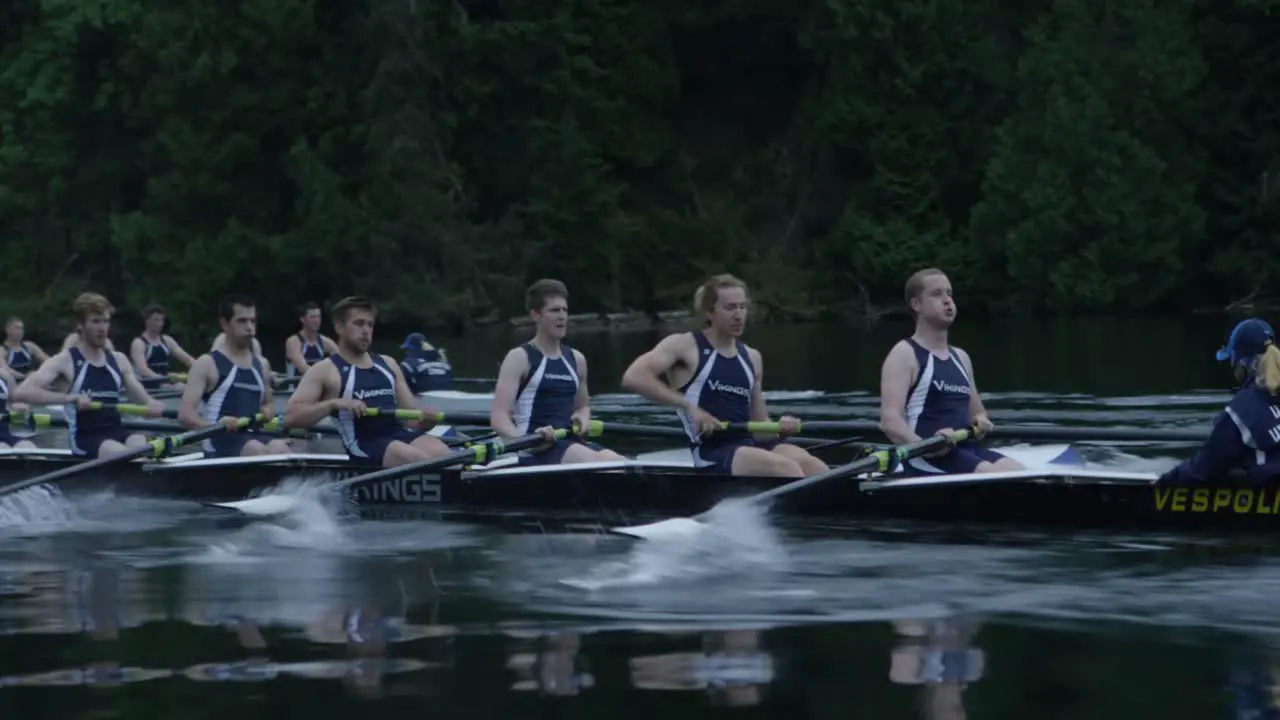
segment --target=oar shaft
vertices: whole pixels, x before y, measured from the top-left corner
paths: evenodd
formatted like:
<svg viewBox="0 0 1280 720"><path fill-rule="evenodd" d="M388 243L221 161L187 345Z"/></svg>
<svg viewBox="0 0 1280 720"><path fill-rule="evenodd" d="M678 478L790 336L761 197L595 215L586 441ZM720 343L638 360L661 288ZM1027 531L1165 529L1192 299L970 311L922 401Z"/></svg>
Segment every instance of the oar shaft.
<svg viewBox="0 0 1280 720"><path fill-rule="evenodd" d="M506 453L537 446L547 441L541 434L534 433L508 441L498 439L469 443L462 449L446 455L400 466L385 469L345 479L334 484L334 488L341 488L360 483L394 479L424 471L441 469L462 463L480 464ZM561 440L569 433L565 430L557 430L556 437Z"/></svg>
<svg viewBox="0 0 1280 720"><path fill-rule="evenodd" d="M0 495L11 493L30 487L56 481L70 476L89 472L104 467L129 461L146 456L161 457L173 448L229 431L226 426L220 423L184 433L150 440L143 446L118 455L99 458L80 463L0 488ZM242 418L238 426L242 428L250 424L251 418Z"/></svg>
<svg viewBox="0 0 1280 720"><path fill-rule="evenodd" d="M750 497L750 501L759 502L816 484L839 479L865 472L886 471L895 455L904 460L938 449L949 442L946 437L935 435L913 444L876 451L866 457L812 476L794 481ZM967 439L969 432L961 430L956 441L961 442Z"/></svg>

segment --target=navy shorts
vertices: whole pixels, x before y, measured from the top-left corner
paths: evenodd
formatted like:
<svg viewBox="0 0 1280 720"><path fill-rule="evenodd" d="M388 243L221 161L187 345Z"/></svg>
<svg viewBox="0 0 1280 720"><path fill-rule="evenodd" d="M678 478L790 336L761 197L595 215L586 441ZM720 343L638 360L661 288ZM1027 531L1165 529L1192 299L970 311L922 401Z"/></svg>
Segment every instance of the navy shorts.
<svg viewBox="0 0 1280 720"><path fill-rule="evenodd" d="M954 447L944 455L937 457L917 457L905 461L904 468L906 476L922 476L944 474L972 474L981 462L995 463L1007 457L999 452L971 444L961 444Z"/></svg>
<svg viewBox="0 0 1280 720"><path fill-rule="evenodd" d="M391 444L398 441L407 444L411 444L417 439L425 435L424 431L410 429L403 427L399 427L385 436L372 439L360 439L355 441L355 448L347 447L347 453L351 461L361 464L381 466L387 450Z"/></svg>
<svg viewBox="0 0 1280 720"><path fill-rule="evenodd" d="M31 440L28 438L18 437L12 434L8 425L6 425L2 428L0 428L0 444L7 445L9 448L15 446L16 444L25 440Z"/></svg>
<svg viewBox="0 0 1280 720"><path fill-rule="evenodd" d="M107 441L114 441L125 445L129 436L140 433L131 432L123 428L107 429L80 430L71 441L72 454L78 457L91 458L98 458L101 444Z"/></svg>
<svg viewBox="0 0 1280 720"><path fill-rule="evenodd" d="M252 430L242 430L234 433L226 433L205 439L202 446L205 455L211 457L241 457L245 445L251 440L255 440L265 445L274 438L264 433Z"/></svg>
<svg viewBox="0 0 1280 720"><path fill-rule="evenodd" d="M586 445L590 449L598 451L604 449L594 442L584 441L579 438L564 438L557 441L545 450L541 451L525 451L520 453L518 457L520 466L528 466L557 464L561 463L565 453L572 444L578 443Z"/></svg>
<svg viewBox="0 0 1280 720"><path fill-rule="evenodd" d="M700 473L731 475L733 458L739 448L746 447L756 447L770 452L785 440L770 440L762 441L749 437L707 445L700 445L693 448L693 458L695 470Z"/></svg>

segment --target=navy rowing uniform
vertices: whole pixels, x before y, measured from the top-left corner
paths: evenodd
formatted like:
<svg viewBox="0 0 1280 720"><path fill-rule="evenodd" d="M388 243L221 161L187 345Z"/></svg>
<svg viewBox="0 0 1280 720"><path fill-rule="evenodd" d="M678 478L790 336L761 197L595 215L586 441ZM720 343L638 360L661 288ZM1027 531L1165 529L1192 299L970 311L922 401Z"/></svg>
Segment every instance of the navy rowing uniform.
<svg viewBox="0 0 1280 720"><path fill-rule="evenodd" d="M74 455L89 458L97 458L102 443L108 440L124 443L131 434L122 427L120 414L113 406L95 410L79 410L73 402L66 410L70 448ZM104 365L90 364L78 347L73 346L68 349L73 364L72 381L69 392L73 395L87 395L93 400L113 404L119 403L123 396L123 377L113 351L103 349Z"/></svg>
<svg viewBox="0 0 1280 720"><path fill-rule="evenodd" d="M9 366L14 373L20 375L25 375L31 370L34 360L24 340L17 348L6 346L8 351L6 359Z"/></svg>
<svg viewBox="0 0 1280 720"><path fill-rule="evenodd" d="M202 397L204 403L201 415L205 421L211 424L224 417L246 418L255 416L261 409L265 399L265 380L260 358L254 355L250 367L240 367L220 351L215 350L210 353L217 372L217 380L213 390L206 390ZM246 443L263 435L259 430L243 429L233 433L225 433L204 440L203 449L206 454L215 457L239 457Z"/></svg>
<svg viewBox="0 0 1280 720"><path fill-rule="evenodd" d="M912 338L906 340L914 351L919 371L916 380L910 389L905 409L908 425L920 438L927 438L946 428L961 430L972 425L969 405L973 389L972 383L956 352L949 346L947 359L940 359ZM1004 458L1002 454L968 441L954 445L944 455L928 458L917 457L905 461L904 468L907 475L959 474L973 473L981 462L995 463Z"/></svg>
<svg viewBox="0 0 1280 720"><path fill-rule="evenodd" d="M10 397L10 388L8 383L4 377L0 375L0 442L11 447L22 440L11 433L8 415L9 410L8 408Z"/></svg>
<svg viewBox="0 0 1280 720"><path fill-rule="evenodd" d="M1161 484L1193 484L1217 480L1233 471L1242 471L1248 480L1260 483L1280 479L1280 398L1271 395L1266 389L1255 384L1249 384L1235 395L1216 420L1206 442L1190 460L1185 461L1167 472L1157 481Z"/></svg>
<svg viewBox="0 0 1280 720"><path fill-rule="evenodd" d="M751 416L751 396L756 383L756 376L747 346L741 341L736 342L736 355L731 357L718 353L702 331L692 333L698 349L698 363L690 380L680 389L687 401L723 422L732 423L749 423ZM760 441L744 430L721 430L700 439L696 427L687 413L679 409L678 414L690 442L695 470L699 472L719 474L731 474L734 454L740 447L758 447L770 451L778 445L778 440Z"/></svg>
<svg viewBox="0 0 1280 720"><path fill-rule="evenodd" d="M324 350L322 338L318 335L315 343L310 343L300 330L297 334L300 344L300 349L303 359L309 366L318 363L326 357ZM288 365L288 374L292 376L297 374L297 368L290 362Z"/></svg>
<svg viewBox="0 0 1280 720"><path fill-rule="evenodd" d="M146 365L152 372L156 373L159 377L152 377L140 378L145 389L152 390L158 388L169 381L171 351L162 335L157 343L152 343L144 334L138 337L144 342L144 357Z"/></svg>
<svg viewBox="0 0 1280 720"><path fill-rule="evenodd" d="M521 384L516 398L513 416L514 424L521 434L528 434L539 428L548 426L558 429L571 429L572 419L580 384L574 351L567 345L562 344L560 357L547 356L530 342L522 346L528 360L529 372ZM582 442L581 438L569 437L556 441L547 448L521 452L518 457L521 465L543 465L560 463L571 444ZM594 450L602 449L597 444L586 442L587 446Z"/></svg>
<svg viewBox="0 0 1280 720"><path fill-rule="evenodd" d="M378 416L355 417L350 411L339 411L337 423L342 441L350 459L361 464L381 465L388 447L395 441L411 443L425 433L404 427L393 415L398 406L395 373L380 355L371 355L372 367L359 369L336 353L329 357L339 373L340 398L352 398L363 401L367 408L379 410Z"/></svg>
<svg viewBox="0 0 1280 720"><path fill-rule="evenodd" d="M402 372L410 389L415 395L427 391L448 389L451 382L452 366L442 355L438 349L433 348L425 351L409 351L400 363Z"/></svg>

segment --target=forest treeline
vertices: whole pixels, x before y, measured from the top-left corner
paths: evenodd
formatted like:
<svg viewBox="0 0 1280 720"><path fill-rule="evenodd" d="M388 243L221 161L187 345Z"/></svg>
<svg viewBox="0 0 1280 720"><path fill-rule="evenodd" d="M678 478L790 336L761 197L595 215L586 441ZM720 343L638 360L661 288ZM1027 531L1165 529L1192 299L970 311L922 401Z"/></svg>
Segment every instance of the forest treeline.
<svg viewBox="0 0 1280 720"><path fill-rule="evenodd" d="M375 296L398 321L422 325L461 324L519 313L524 285L542 275L567 281L575 311L664 310L686 306L693 285L708 273L730 270L752 282L760 308L781 318L856 313L899 299L906 274L924 264L947 268L967 310L1069 313L1185 309L1267 297L1280 269L1280 14L1268 0L1045 0L225 0L98 0L15 0L0 4L0 311L63 317L75 292L97 288L128 309L159 300L178 323L212 325L215 299L230 291L250 292L280 320L299 302L359 292Z"/></svg>

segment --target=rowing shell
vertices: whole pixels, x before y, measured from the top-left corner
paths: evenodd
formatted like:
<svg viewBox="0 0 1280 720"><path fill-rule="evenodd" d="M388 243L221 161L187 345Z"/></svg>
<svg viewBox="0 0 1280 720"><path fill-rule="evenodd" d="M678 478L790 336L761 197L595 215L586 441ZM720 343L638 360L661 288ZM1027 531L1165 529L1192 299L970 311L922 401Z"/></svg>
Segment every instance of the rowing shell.
<svg viewBox="0 0 1280 720"><path fill-rule="evenodd" d="M1223 479L1193 489L1154 486L1155 474L1114 471L1104 466L1089 466L1070 445L1044 446L1000 449L1029 467L1024 471L895 479L882 477L827 483L779 498L773 509L777 514L859 520L917 520L949 523L1005 523L1037 529L1198 530L1280 533L1280 496L1273 487L1253 487ZM523 467L507 456L491 464L352 486L348 496L362 515L402 518L455 516L471 518L487 514L562 519L576 527L642 523L648 519L695 515L725 499L762 492L785 483L785 479L724 476L694 473L688 454L651 454L627 461ZM236 500L260 494L291 478L320 480L349 477L367 470L336 454L300 453L239 458L205 458L198 452L154 462L131 461L99 476L84 477L62 488L66 494L88 490L209 502ZM0 479L9 483L79 461L64 450L7 450L0 450Z"/></svg>

